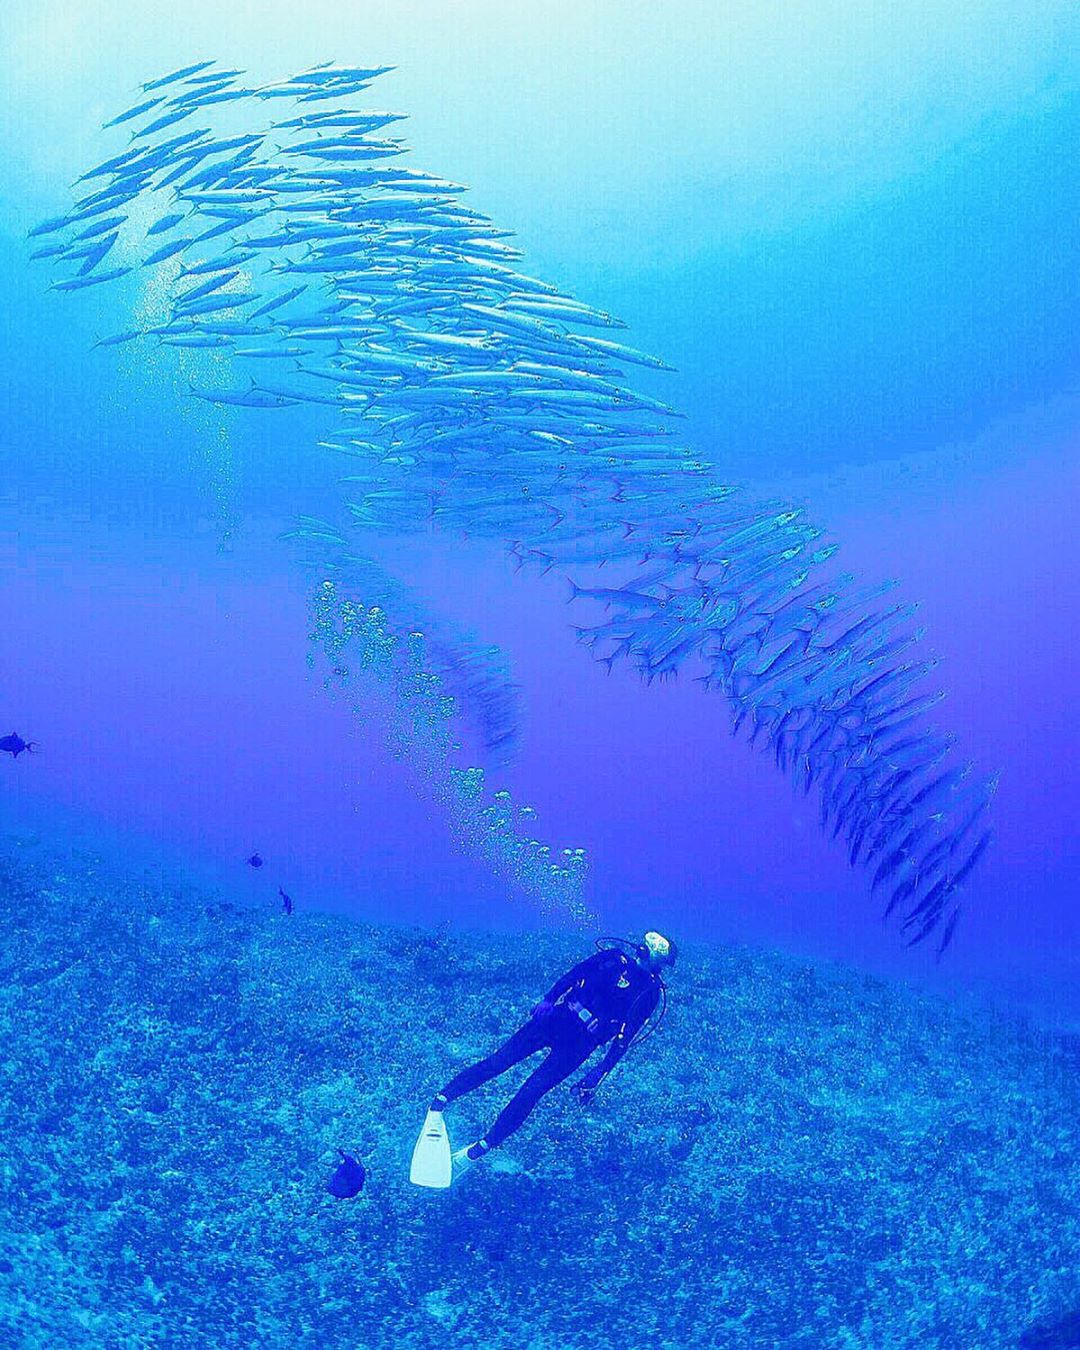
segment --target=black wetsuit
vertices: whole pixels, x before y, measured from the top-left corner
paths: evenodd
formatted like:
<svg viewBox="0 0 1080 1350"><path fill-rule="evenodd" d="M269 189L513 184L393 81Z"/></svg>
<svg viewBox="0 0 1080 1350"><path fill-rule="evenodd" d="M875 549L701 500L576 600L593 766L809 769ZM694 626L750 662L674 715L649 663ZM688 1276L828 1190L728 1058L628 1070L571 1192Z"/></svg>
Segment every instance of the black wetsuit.
<svg viewBox="0 0 1080 1350"><path fill-rule="evenodd" d="M600 1045L611 1042L604 1059L586 1076L586 1086L595 1087L614 1066L658 1004L662 985L659 978L619 950L604 950L582 961L560 978L545 995L544 1002L555 1005L534 1015L493 1054L460 1072L441 1091L448 1104L543 1048L549 1052L509 1102L484 1137L487 1147L496 1147L521 1125L540 1098L578 1068Z"/></svg>

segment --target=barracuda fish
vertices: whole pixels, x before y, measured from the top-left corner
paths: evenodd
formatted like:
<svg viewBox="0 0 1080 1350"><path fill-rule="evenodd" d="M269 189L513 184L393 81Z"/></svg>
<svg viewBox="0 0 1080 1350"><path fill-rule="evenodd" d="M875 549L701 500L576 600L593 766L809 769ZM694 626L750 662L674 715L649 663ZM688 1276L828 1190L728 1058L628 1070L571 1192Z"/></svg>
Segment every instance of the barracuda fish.
<svg viewBox="0 0 1080 1350"><path fill-rule="evenodd" d="M256 205L273 200L272 190L264 189L247 190L237 188L231 189L196 191L184 191L178 194L183 200L199 208L221 205L243 206Z"/></svg>
<svg viewBox="0 0 1080 1350"><path fill-rule="evenodd" d="M211 318L210 320L197 319L190 327L190 331L220 335L228 335L234 337L249 337L266 336L269 332L268 328L241 320Z"/></svg>
<svg viewBox="0 0 1080 1350"><path fill-rule="evenodd" d="M348 103L388 68L328 65L249 90L236 83L244 73L204 61L142 85L143 97L106 125L139 124L132 146L82 175L108 183L29 233L57 238L34 255L80 263L87 274L53 283L66 291L118 278L131 268L96 272L136 202L172 190L174 202L148 227L139 260L146 270L179 258L161 273L171 306L168 321L148 330L167 346L219 349L237 364L287 358L287 389L255 383L217 390L192 386L191 396L224 406L276 409L311 403L331 408L336 427L314 444L349 456L357 471L342 480L344 525L302 517L290 538L343 577L371 587L374 616L322 605L322 646L331 657L345 625L369 644L356 652L420 652L423 640L407 626L417 603L364 560L342 550L351 529L403 535L422 529L500 539L514 567L562 572L574 601L606 610L606 621L575 629L579 643L610 669L624 662L648 683L687 672L730 703L733 726L766 752L801 791L818 793L822 828L841 840L850 864L863 866L914 945L942 925L939 957L956 933L960 895L990 843L986 820L996 780L979 784L969 764L951 765L953 738L926 722L943 695L926 687L937 659L916 659L915 606L886 599L895 582L865 585L830 569L838 545L783 501L758 501L719 479L706 454L672 434L680 410L626 386L623 365L665 372L665 361L588 329L622 329L622 321L517 268L518 251L487 218L462 203L463 186L395 161L408 147L377 134L400 117ZM385 657L407 725L446 728L441 716L491 716L489 751L512 744L517 705L470 648L431 643L437 683L426 686L418 665ZM466 833L503 841L494 850L547 887L559 880L538 840L514 853L497 802L482 809L472 771L450 767L454 735L438 731L438 771ZM220 104L230 123L264 128L222 136L212 125ZM374 596L401 607L403 628L391 632ZM211 126L163 135L198 109ZM157 241L184 221L187 234ZM439 703L438 681L455 691ZM140 336L137 328L102 345Z"/></svg>
<svg viewBox="0 0 1080 1350"><path fill-rule="evenodd" d="M193 386L189 391L190 395L205 401L217 404L267 409L294 406L299 400L288 395L258 388L253 382L250 388L243 390L221 390L217 391L201 390Z"/></svg>
<svg viewBox="0 0 1080 1350"><path fill-rule="evenodd" d="M143 84L141 87L144 92L150 92L206 70L217 63L213 60L208 60L184 67L164 76Z"/></svg>
<svg viewBox="0 0 1080 1350"><path fill-rule="evenodd" d="M130 266L123 266L95 275L83 275L73 278L52 283L50 289L61 291L71 291L113 281L126 274L132 270Z"/></svg>
<svg viewBox="0 0 1080 1350"><path fill-rule="evenodd" d="M396 121L404 120L404 115L393 113L314 113L292 119L283 120L277 124L279 130L296 128L306 130L328 128L345 127L376 131Z"/></svg>
<svg viewBox="0 0 1080 1350"><path fill-rule="evenodd" d="M86 275L93 271L111 250L119 238L119 233L113 232L82 251L84 258L79 274ZM68 254L69 258L76 254Z"/></svg>
<svg viewBox="0 0 1080 1350"><path fill-rule="evenodd" d="M279 295L273 297L252 311L252 318L269 313L284 306L304 293L308 288L303 285L299 285Z"/></svg>
<svg viewBox="0 0 1080 1350"><path fill-rule="evenodd" d="M232 70L213 72L209 74L199 74L187 78L186 82L190 84L212 84L221 80L237 78L247 72L240 69L232 69Z"/></svg>
<svg viewBox="0 0 1080 1350"><path fill-rule="evenodd" d="M135 135L140 138L148 137L164 129L177 124L191 116L194 109L177 109L163 114Z"/></svg>
<svg viewBox="0 0 1080 1350"><path fill-rule="evenodd" d="M177 305L175 312L178 317L189 317L195 315L215 313L247 304L258 297L258 292L249 291L245 292L227 292L217 293Z"/></svg>
<svg viewBox="0 0 1080 1350"><path fill-rule="evenodd" d="M548 320L555 319L570 323L592 325L609 328L626 328L625 323L604 312L554 299L549 300L514 298L504 302L505 309L517 314L531 315Z"/></svg>
<svg viewBox="0 0 1080 1350"><path fill-rule="evenodd" d="M184 292L178 294L175 301L177 311L194 301L226 285L239 276L239 269L230 269L213 275L203 282Z"/></svg>
<svg viewBox="0 0 1080 1350"><path fill-rule="evenodd" d="M99 339L95 342L94 347L104 347L121 345L146 335L143 330L133 329Z"/></svg>
<svg viewBox="0 0 1080 1350"><path fill-rule="evenodd" d="M401 149L395 145L356 140L351 142L340 137L336 144L316 143L305 148L297 147L291 148L288 153L292 156L314 157L328 163L375 159L395 156L402 153Z"/></svg>
<svg viewBox="0 0 1080 1350"><path fill-rule="evenodd" d="M82 231L75 236L75 240L88 240L107 232L114 230L126 222L126 215L114 215L98 222Z"/></svg>
<svg viewBox="0 0 1080 1350"><path fill-rule="evenodd" d="M103 129L108 129L121 124L138 116L161 103L163 95L144 101L120 114L103 124Z"/></svg>
<svg viewBox="0 0 1080 1350"><path fill-rule="evenodd" d="M144 259L144 265L151 266L168 259L184 251L196 241L194 235L169 241L161 245Z"/></svg>
<svg viewBox="0 0 1080 1350"><path fill-rule="evenodd" d="M572 343L600 352L620 362L639 365L644 367L666 371L673 371L672 367L659 358L636 350L616 342L587 335L572 333L567 336Z"/></svg>
<svg viewBox="0 0 1080 1350"><path fill-rule="evenodd" d="M249 97L249 91L244 89L236 90L223 89L218 91L203 93L185 100L183 104L184 109L189 112L217 104L231 102L241 98Z"/></svg>
<svg viewBox="0 0 1080 1350"><path fill-rule="evenodd" d="M169 213L161 217L149 227L147 231L148 236L152 236L170 229L185 219L186 213L180 212Z"/></svg>
<svg viewBox="0 0 1080 1350"><path fill-rule="evenodd" d="M227 336L196 332L186 334L168 334L160 336L159 340L163 345L194 349L207 348L226 348L232 346L232 339Z"/></svg>
<svg viewBox="0 0 1080 1350"><path fill-rule="evenodd" d="M253 252L242 250L235 250L217 257L182 266L179 275L181 279L194 275L204 275L238 267L256 256Z"/></svg>
<svg viewBox="0 0 1080 1350"><path fill-rule="evenodd" d="M237 223L236 219L230 214L227 219L209 228L193 238L192 244L197 245L202 244L207 241L235 231Z"/></svg>
<svg viewBox="0 0 1080 1350"><path fill-rule="evenodd" d="M181 92L166 100L166 107L175 107L185 105L189 101L220 90L226 88L234 82L233 78L223 74L210 76L206 82L197 80L185 81L186 86Z"/></svg>
<svg viewBox="0 0 1080 1350"><path fill-rule="evenodd" d="M242 358L251 359L293 359L309 355L312 349L296 345L275 343L273 347L252 347L238 348L236 354Z"/></svg>

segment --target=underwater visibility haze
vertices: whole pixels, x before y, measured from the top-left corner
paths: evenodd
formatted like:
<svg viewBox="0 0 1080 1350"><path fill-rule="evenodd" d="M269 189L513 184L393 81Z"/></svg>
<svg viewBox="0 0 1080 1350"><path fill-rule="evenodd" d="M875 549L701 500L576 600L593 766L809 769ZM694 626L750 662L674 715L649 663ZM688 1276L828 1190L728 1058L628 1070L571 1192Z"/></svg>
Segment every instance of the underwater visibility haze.
<svg viewBox="0 0 1080 1350"><path fill-rule="evenodd" d="M0 1326L13 1345L277 1345L1080 1346L1077 919L1076 427L1077 15L1066 5L916 6L917 15L812 4L738 11L600 4L446 5L189 8L180 24L106 4L27 6L0 33L10 128L0 182L7 430L0 495L0 705L7 1046L0 1101L12 1150L0 1195Z"/></svg>

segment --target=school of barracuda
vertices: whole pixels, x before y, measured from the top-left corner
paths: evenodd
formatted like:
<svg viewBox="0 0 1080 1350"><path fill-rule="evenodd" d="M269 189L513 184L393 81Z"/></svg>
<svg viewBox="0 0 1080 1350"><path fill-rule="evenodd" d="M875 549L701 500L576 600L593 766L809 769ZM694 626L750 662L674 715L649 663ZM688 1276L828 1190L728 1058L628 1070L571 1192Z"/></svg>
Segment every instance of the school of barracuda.
<svg viewBox="0 0 1080 1350"><path fill-rule="evenodd" d="M871 884L914 945L940 929L939 957L954 936L963 887L990 841L986 813L997 782L950 758L954 738L927 720L943 695L926 687L936 660L917 653L916 607L893 597L893 583L865 586L829 564L837 548L797 508L755 501L728 485L674 432L679 414L659 399L630 387L626 372L668 368L619 339L620 321L523 272L507 233L462 202L463 186L397 162L407 147L393 132L401 116L346 104L389 68L320 66L276 83L246 86L241 72L202 62L143 84L141 98L105 125L135 129L128 146L82 176L72 210L33 229L36 257L76 266L53 286L70 292L166 268L171 306L166 321L105 338L228 352L229 387L193 387L191 393L214 404L274 410L313 401L333 407L339 420L321 445L349 457L347 526L304 519L293 533L363 564L364 532L436 531L501 539L517 567L563 572L585 617L577 636L608 667L625 660L647 681L687 672L729 700L735 721L804 791L817 790L823 827L844 839L851 864L871 868ZM469 688L459 698L502 699L487 748L512 741L512 701L484 680ZM241 132L214 131L212 109L242 120Z"/></svg>

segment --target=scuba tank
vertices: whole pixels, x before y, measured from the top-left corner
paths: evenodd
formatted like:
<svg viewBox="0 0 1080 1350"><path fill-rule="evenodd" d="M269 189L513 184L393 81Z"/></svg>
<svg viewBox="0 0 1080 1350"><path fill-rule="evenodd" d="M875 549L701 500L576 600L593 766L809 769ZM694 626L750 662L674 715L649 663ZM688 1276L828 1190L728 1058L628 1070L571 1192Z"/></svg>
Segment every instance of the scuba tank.
<svg viewBox="0 0 1080 1350"><path fill-rule="evenodd" d="M655 976L660 986L660 1011L655 1021L649 1020L637 1031L626 1047L626 1052L648 1039L657 1031L668 1011L667 986L658 972ZM633 957L642 949L642 943L612 935L605 935L595 939L595 945L598 951L622 950ZM628 1016L632 1013L638 1002L644 995L644 990L631 1006Z"/></svg>

